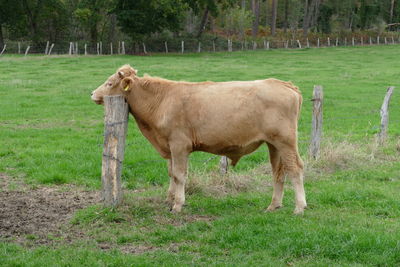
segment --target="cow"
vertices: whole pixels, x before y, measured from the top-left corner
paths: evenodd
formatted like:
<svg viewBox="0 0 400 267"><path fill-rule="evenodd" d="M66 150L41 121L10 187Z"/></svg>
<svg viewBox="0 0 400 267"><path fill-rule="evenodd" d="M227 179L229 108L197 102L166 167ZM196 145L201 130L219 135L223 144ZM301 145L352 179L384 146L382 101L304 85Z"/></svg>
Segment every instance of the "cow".
<svg viewBox="0 0 400 267"><path fill-rule="evenodd" d="M228 157L234 167L243 155L251 153L264 143L268 146L273 176L273 192L272 201L265 211L274 211L282 206L284 182L286 175L291 179L295 193L295 214L303 214L306 204L303 180L303 162L298 153L297 134L298 121L302 102L302 97L298 88L291 83L271 78L263 80L216 82L194 82L174 81L146 75L139 78L136 70L127 64L120 68L95 90L91 94L91 99L98 104L103 104L103 96L123 95L128 103L130 111L142 133L164 159L168 159L168 171L170 178L167 200L174 213L180 212L185 201L185 183L187 178L189 154L195 151L201 151Z"/></svg>

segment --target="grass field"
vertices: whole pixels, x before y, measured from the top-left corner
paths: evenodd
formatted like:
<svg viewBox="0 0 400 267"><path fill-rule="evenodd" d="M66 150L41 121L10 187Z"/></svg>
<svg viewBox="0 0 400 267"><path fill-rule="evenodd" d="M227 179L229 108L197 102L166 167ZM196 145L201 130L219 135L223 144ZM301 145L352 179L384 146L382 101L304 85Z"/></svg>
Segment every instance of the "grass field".
<svg viewBox="0 0 400 267"><path fill-rule="evenodd" d="M132 118L129 126L123 174L123 181L126 191L124 204L116 210L105 209L98 205L92 205L76 212L66 227L67 231L82 233L67 242L62 236L41 246L37 236L30 234L22 237L25 242L13 242L13 238L0 241L0 258L4 265L32 266L77 265L180 265L345 266L391 266L400 265L400 96L399 91L400 45L387 46L265 51L177 55L76 57L4 56L0 58L0 172L16 181L23 181L33 189L45 185L60 190L73 190L77 186L92 190L100 189L101 160L103 136L103 108L91 102L89 94L122 64L128 63L139 70L139 76L145 73L174 80L203 81L251 80L272 77L291 81L300 87L304 100L299 129L300 151L306 162L305 184L309 207L304 216L293 216L293 192L290 184L286 188L284 208L274 213L264 213L272 193L266 146L241 160L236 168L223 178L218 175L218 158L206 153L195 153L191 156L187 204L182 215L170 214L164 202L168 180L166 164L139 132ZM323 84L325 97L324 112L324 137L321 158L315 162L307 157L311 119L311 97L314 84ZM379 111L386 89L390 85L397 86L391 100L389 132L389 140L383 148L376 146L374 136L379 130ZM7 190L19 187L15 181Z"/></svg>

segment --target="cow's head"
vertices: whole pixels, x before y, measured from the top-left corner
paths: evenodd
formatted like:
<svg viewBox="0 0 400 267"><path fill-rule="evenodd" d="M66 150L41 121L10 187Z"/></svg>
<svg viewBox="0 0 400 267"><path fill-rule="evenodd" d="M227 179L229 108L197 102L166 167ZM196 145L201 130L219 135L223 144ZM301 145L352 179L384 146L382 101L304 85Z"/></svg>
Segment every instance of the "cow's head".
<svg viewBox="0 0 400 267"><path fill-rule="evenodd" d="M91 93L91 99L97 104L103 104L103 97L106 96L114 95L118 95L122 94L124 89L121 85L121 81L126 78L136 76L137 72L135 69L134 69L129 65L124 65L117 70L115 74L111 75L106 81L95 90Z"/></svg>

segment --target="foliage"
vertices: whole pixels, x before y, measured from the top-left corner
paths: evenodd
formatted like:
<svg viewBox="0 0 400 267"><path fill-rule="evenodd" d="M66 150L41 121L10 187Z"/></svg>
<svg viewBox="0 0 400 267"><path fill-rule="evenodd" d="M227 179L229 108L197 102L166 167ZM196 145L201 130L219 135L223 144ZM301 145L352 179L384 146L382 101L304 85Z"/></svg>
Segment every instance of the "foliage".
<svg viewBox="0 0 400 267"><path fill-rule="evenodd" d="M181 26L182 16L185 6L182 0L139 0L135 1L123 0L118 0L118 1L115 11L118 17L119 24L122 30L134 39L137 39L146 35L167 29L174 32L179 30Z"/></svg>
<svg viewBox="0 0 400 267"><path fill-rule="evenodd" d="M238 7L234 7L236 8L231 8L226 11L222 16L221 14L222 25L221 25L224 30L227 34L228 35L237 35L241 37L242 40L244 38L245 30L250 27L253 19L253 16L251 12Z"/></svg>

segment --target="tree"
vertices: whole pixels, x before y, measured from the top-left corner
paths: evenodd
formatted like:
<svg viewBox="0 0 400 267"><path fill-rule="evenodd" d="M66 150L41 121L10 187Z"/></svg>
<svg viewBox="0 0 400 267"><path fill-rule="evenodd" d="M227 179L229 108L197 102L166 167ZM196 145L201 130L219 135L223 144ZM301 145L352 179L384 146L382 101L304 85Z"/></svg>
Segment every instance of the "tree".
<svg viewBox="0 0 400 267"><path fill-rule="evenodd" d="M252 34L253 38L256 38L258 33L259 24L260 6L260 0L252 0L252 10L254 17L252 27Z"/></svg>
<svg viewBox="0 0 400 267"><path fill-rule="evenodd" d="M276 32L276 28L277 12L277 7L278 3L277 0L273 0L272 3L272 8L271 12L272 10L271 23L271 35L274 36Z"/></svg>
<svg viewBox="0 0 400 267"><path fill-rule="evenodd" d="M184 11L186 7L182 0L137 0L133 1L127 0L118 0L117 5L114 11L116 13L119 26L121 27L122 31L129 35L133 39L138 39L149 34L162 31L162 30L167 29L172 31L176 31L180 29Z"/></svg>

